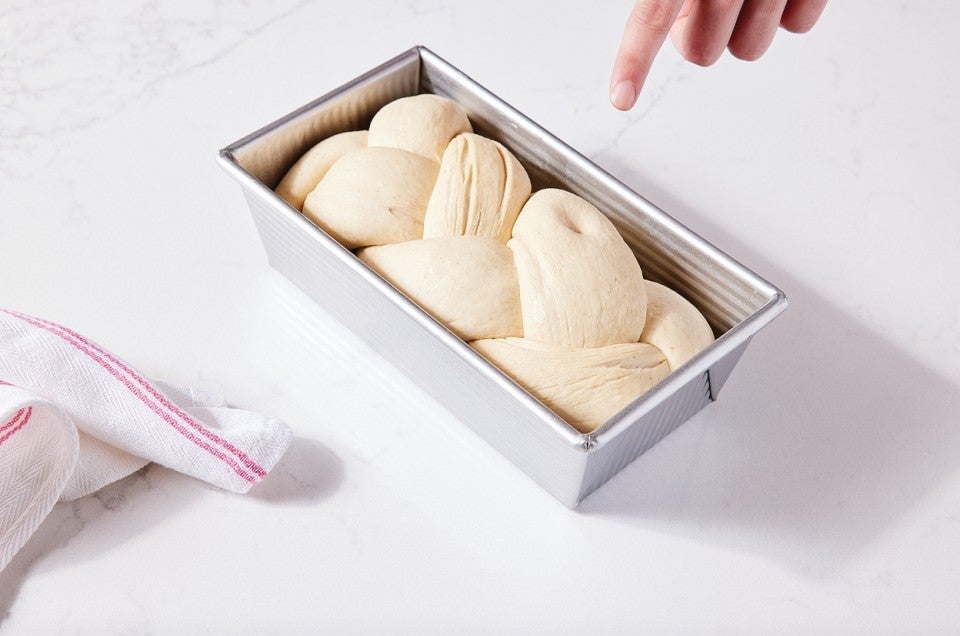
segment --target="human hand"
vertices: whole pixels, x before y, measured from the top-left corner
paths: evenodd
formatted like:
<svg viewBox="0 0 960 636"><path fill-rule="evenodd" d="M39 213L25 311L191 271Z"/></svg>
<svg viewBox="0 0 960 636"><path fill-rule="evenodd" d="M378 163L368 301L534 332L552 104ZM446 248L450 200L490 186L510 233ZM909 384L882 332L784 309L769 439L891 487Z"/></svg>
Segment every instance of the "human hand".
<svg viewBox="0 0 960 636"><path fill-rule="evenodd" d="M688 61L707 67L717 61L726 47L735 57L745 60L756 60L765 52L773 40L778 26L795 33L805 33L813 27L828 0L636 0L628 19L614 66L610 87L610 99L616 109L629 110L634 105L656 55L669 32L676 48Z"/></svg>

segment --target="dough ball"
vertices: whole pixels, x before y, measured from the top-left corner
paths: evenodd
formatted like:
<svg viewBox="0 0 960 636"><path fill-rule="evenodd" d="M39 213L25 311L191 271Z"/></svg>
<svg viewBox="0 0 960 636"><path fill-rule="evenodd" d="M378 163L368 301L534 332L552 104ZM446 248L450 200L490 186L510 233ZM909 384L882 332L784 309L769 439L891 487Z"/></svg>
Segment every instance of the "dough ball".
<svg viewBox="0 0 960 636"><path fill-rule="evenodd" d="M592 205L578 196L562 190L550 189L536 192L525 204L514 226L513 237L508 244L514 253L519 279L525 337L559 347L588 348L639 341L644 326L646 311L646 293L640 267L635 257L610 221Z"/></svg>
<svg viewBox="0 0 960 636"><path fill-rule="evenodd" d="M363 249L358 254L359 258L464 340L522 335L519 291L516 271L510 249L492 239L481 237L445 237L418 240Z"/></svg>
<svg viewBox="0 0 960 636"><path fill-rule="evenodd" d="M300 212L308 194L315 188L335 162L344 155L367 145L367 131L363 130L336 134L318 143L303 155L289 170L275 190L276 194Z"/></svg>
<svg viewBox="0 0 960 636"><path fill-rule="evenodd" d="M675 370L714 341L714 336L711 328L704 317L697 308L675 291L657 283L645 281L647 296L647 314L645 327L640 337L640 341L651 344L661 350L669 363L671 370Z"/></svg>
<svg viewBox="0 0 960 636"><path fill-rule="evenodd" d="M424 213L439 169L438 163L398 148L368 147L348 153L335 162L321 182L306 198L303 209L304 215L349 249L411 240L422 237Z"/></svg>
<svg viewBox="0 0 960 636"><path fill-rule="evenodd" d="M515 220L531 192L530 179L519 161L501 144L472 133L465 133L457 136L448 144L442 157L439 175L428 205L424 222L424 238L472 235L488 237L505 243L509 240Z"/></svg>
<svg viewBox="0 0 960 636"><path fill-rule="evenodd" d="M473 132L466 114L460 106L451 100L431 94L422 94L398 99L382 107L372 119L369 129L368 145L398 148L406 150L438 162L451 139L462 132Z"/></svg>
<svg viewBox="0 0 960 636"><path fill-rule="evenodd" d="M480 340L470 343L472 347L556 413L582 433L590 432L608 420L669 374L669 366L663 355L656 347L643 343L619 344L598 348L568 350L535 342L522 338Z"/></svg>

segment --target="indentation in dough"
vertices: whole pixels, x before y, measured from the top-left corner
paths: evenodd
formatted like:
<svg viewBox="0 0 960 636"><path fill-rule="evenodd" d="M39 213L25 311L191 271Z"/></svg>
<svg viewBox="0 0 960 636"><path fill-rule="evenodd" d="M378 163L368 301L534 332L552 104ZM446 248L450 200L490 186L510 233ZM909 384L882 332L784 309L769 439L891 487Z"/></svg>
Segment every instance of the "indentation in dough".
<svg viewBox="0 0 960 636"><path fill-rule="evenodd" d="M560 190L541 190L531 196L518 216L508 247L513 250L519 277L525 337L559 347L599 347L620 343L637 342L643 330L646 314L646 293L640 267L634 255L609 220L591 204L574 194Z"/></svg>

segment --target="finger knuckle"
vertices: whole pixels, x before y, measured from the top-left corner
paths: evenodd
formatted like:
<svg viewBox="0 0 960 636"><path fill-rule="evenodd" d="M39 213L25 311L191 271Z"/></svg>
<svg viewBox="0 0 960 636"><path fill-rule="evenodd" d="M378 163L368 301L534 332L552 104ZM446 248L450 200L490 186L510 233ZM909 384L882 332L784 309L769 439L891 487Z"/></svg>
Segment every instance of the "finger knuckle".
<svg viewBox="0 0 960 636"><path fill-rule="evenodd" d="M665 32L669 30L673 19L673 13L672 8L669 3L654 1L641 1L636 3L630 14L629 21L630 25L635 29L643 31Z"/></svg>
<svg viewBox="0 0 960 636"><path fill-rule="evenodd" d="M727 15L733 12L739 12L743 4L743 0L718 0L714 5L714 12L719 15Z"/></svg>

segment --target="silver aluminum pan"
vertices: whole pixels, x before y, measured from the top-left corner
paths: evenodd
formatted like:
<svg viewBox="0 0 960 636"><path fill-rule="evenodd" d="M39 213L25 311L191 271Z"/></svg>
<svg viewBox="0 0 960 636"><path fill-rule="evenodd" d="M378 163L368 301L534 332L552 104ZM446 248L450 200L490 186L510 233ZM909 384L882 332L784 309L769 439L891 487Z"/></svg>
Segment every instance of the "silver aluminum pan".
<svg viewBox="0 0 960 636"><path fill-rule="evenodd" d="M241 184L271 264L361 337L566 506L573 506L715 398L752 337L786 308L786 297L781 291L694 233L426 48L415 47L371 71L219 151L219 164ZM563 187L592 202L612 220L638 258L646 278L666 284L683 294L703 312L718 336L717 341L589 435L579 433L272 192L287 169L311 146L334 133L365 128L376 111L391 100L425 91L449 97L465 108L477 132L504 143L527 168L535 188Z"/></svg>

